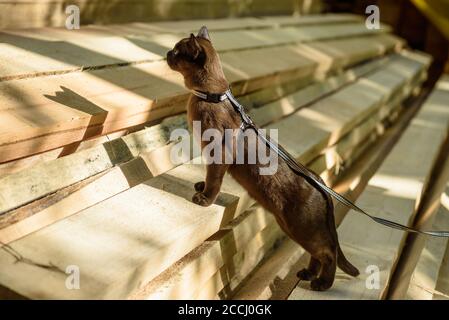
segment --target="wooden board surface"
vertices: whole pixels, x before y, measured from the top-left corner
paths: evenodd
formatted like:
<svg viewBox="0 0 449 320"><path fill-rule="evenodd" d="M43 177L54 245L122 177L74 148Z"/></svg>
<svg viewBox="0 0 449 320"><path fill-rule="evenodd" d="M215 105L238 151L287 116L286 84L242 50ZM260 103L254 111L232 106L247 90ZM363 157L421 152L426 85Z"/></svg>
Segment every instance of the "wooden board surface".
<svg viewBox="0 0 449 320"><path fill-rule="evenodd" d="M435 296L440 295L444 296L444 293L438 292L436 289L440 268L443 264L443 260L446 249L448 245L448 238L427 237L426 244L420 255L420 257L410 280L409 286L406 295L406 299L421 300L432 300ZM436 214L435 220L432 227L432 230L449 230L449 208L448 204L449 190L449 185L443 194L442 193L440 207Z"/></svg>
<svg viewBox="0 0 449 320"><path fill-rule="evenodd" d="M282 299L286 298L298 283L298 279L296 275L297 271L307 266L308 256L300 246L290 240L286 240L284 244L269 257L266 260L234 295L232 299L255 300ZM410 109L407 113L402 115L398 122L370 146L367 151L362 154L356 159L354 164L337 177L335 181L331 184L334 190L342 194L349 199L355 201L359 196L371 177L379 166L383 159L388 153L394 143L394 137L399 135L409 119ZM338 227L348 210L346 206L336 204L335 209L335 221Z"/></svg>
<svg viewBox="0 0 449 320"><path fill-rule="evenodd" d="M295 272L307 266L308 258L299 246L288 240L285 244L263 263L254 273L241 289L236 294L233 299L286 299L299 282ZM404 129L417 110L418 103L404 110L393 126L377 133L380 137L375 138L373 144L364 149L363 153L354 152L355 161L350 162L350 167L346 168L329 184L338 192L345 195L345 197L354 201L359 197L369 180L376 171L397 140ZM337 203L335 207L335 222L338 227L349 209L341 204Z"/></svg>
<svg viewBox="0 0 449 320"><path fill-rule="evenodd" d="M161 61L116 68L38 78L0 82L0 101L2 105L0 109L0 163L70 144L165 117L183 111L188 94L182 83L181 77L166 66L165 62ZM239 95L289 80L313 76L314 72L324 73L356 63L382 54L400 44L398 40L386 35L370 38L355 38L289 46L222 53L221 57L227 77L233 86L234 94ZM265 58L273 56L278 58L265 64L260 62Z"/></svg>
<svg viewBox="0 0 449 320"><path fill-rule="evenodd" d="M109 31L96 32L89 30L74 31L62 29L47 29L41 30L37 33L30 30L7 30L0 33L0 59L1 81L55 74L59 74L107 66L116 67L131 64L164 60L167 52L181 39L190 35L184 31L179 34L156 33L142 28L140 32L131 32L125 33L126 25L120 27L124 34L120 35L114 32L114 27ZM388 27L384 26L380 29L368 30L362 22L357 23L318 25L317 26L273 28L250 30L210 31L214 46L219 52L234 51L324 40L381 34L390 31ZM203 25L197 24L197 31Z"/></svg>
<svg viewBox="0 0 449 320"><path fill-rule="evenodd" d="M261 232L260 228L276 222L261 209L255 209L243 214L243 218L239 217L226 228L232 228L232 233L219 231L217 236L213 236L214 246L206 243L201 245L172 266L148 284L139 292L133 295L133 299L190 299L194 297L205 299L215 299L219 294L221 298L231 297L235 292L235 288L267 253L263 251L257 253L257 259L245 263L249 265L246 272L241 271L237 272L241 265L242 259L237 257L248 256L246 242L249 236L254 236L254 232ZM327 168L325 163L313 161L310 166L317 172L327 172ZM276 231L274 238L268 237L268 242L263 241L262 244L267 250L271 248L270 239L274 241L282 237L282 232ZM225 257L234 254L234 262L225 260ZM209 275L206 286L199 278L203 279ZM214 254L217 248L221 248L221 255ZM231 244L228 240L230 236L233 240ZM214 275L210 275L210 271L215 271ZM260 235L261 239L264 240L264 236ZM194 267L195 274L191 273ZM256 217L262 215L263 219ZM260 222L265 222L262 226ZM268 230L264 233L272 232ZM211 257L216 260L211 261Z"/></svg>
<svg viewBox="0 0 449 320"><path fill-rule="evenodd" d="M217 248L207 243L200 246L187 255L148 284L138 293L134 294L133 299L172 299L193 298L192 292L197 291L202 293L195 296L197 298L209 299L220 298L237 298L268 299L272 293L271 288L275 280L273 275L266 274L272 272L277 276L281 273L285 276L291 266L295 264L304 251L297 245L288 240L284 243L283 248L279 248L273 253L276 261L273 261L271 256L262 266L262 270L257 271L255 275L250 277L250 284L244 284L245 288L239 289L235 297L236 289L232 287L232 281L234 277L234 287L246 278L247 274L243 271L243 276L228 276L233 264L223 266L204 285L204 278L210 276L210 272L219 265L225 264L223 258L224 252L244 250L232 244L221 240L222 255L213 254ZM353 177L353 183L349 184L345 182L345 195L352 199L356 198L375 170L375 165L379 166L380 158L386 154L386 148L392 145L388 140L392 140L392 132L399 134L400 128L394 128L383 140L383 148L378 147L363 164L363 169L359 165L358 170L365 170L359 175ZM363 141L369 146L367 137L364 131L373 129L372 120L381 121L374 117L355 128L335 146L344 145L339 149L345 162L354 161L348 151L358 150L358 144ZM330 168L319 157L308 166L323 175ZM242 236L234 229L231 237L240 243L249 235L253 235L253 228L246 230ZM341 221L341 216L346 208L337 206L337 221ZM258 223L251 223L244 213L245 218L244 222L257 227ZM218 238L225 239L229 234L220 235L219 231ZM262 256L251 264L254 269L254 264L259 262ZM238 218L239 226L244 223ZM209 261L211 256L218 260ZM263 252L265 259L268 252ZM191 273L194 267L195 274ZM232 270L236 270L235 265ZM280 270L276 270L277 265Z"/></svg>
<svg viewBox="0 0 449 320"><path fill-rule="evenodd" d="M250 273L264 257L276 247L279 242L283 240L286 236L279 227L277 223L273 223L264 229L246 245L244 249L236 254L229 263L220 268L212 277L201 286L193 296L194 299L230 299L239 286Z"/></svg>
<svg viewBox="0 0 449 320"><path fill-rule="evenodd" d="M126 23L138 21L148 22L174 20L197 19L215 19L240 16L291 15L296 14L296 20L304 20L297 15L319 14L322 10L322 0L282 0L275 2L267 0L256 0L249 2L236 1L184 0L169 1L165 0L135 0L131 1L125 0L117 0L113 2L109 0L73 0L69 3L76 5L80 8L81 27L91 23L96 25L116 23ZM32 1L14 0L12 1L0 1L0 28L38 28L48 26L55 26L64 27L68 14L64 13L68 3L62 0L43 1L37 0Z"/></svg>
<svg viewBox="0 0 449 320"><path fill-rule="evenodd" d="M29 170L16 174L8 176L3 180L3 209L16 207L53 192L80 180L108 169L121 160L128 161L134 157L141 155L136 160L107 173L106 176L66 195L61 198L58 193L47 200L49 204L44 207L39 207L35 210L26 207L3 217L0 222L3 229L0 233L1 242L7 243L33 230L37 230L48 224L75 213L81 209L87 207L125 190L137 182L140 173L141 183L147 177L162 173L162 162L170 163L169 158L170 152L164 147L161 152L152 152L146 154L154 145L158 146L158 142L153 141L152 130L145 130L112 142L78 154L57 160L54 164L42 164ZM334 170L339 158L349 162L352 147L358 145L363 138L373 130L377 122L385 116L385 110L391 110L394 104L389 103L379 108L376 115L371 116L369 120L352 131L350 135L344 137L340 146L327 148L326 154L312 164L313 170ZM101 193L91 193L91 188L98 188L112 177L124 182L113 185L105 184ZM73 169L66 172L68 179L53 179L52 176L58 176L62 166ZM304 159L305 163L316 157L316 149L312 149L310 156ZM165 130L182 123L177 120L171 123ZM28 221L19 221L37 213L39 215ZM75 206L67 204L76 203L79 198L84 199ZM85 165L85 159L93 159L88 162L89 166ZM303 111L297 114L301 121ZM56 206L51 206L54 201L58 202ZM310 121L305 118L304 125ZM26 211L26 217L20 212ZM70 160L70 165L66 165L68 160ZM342 130L340 136L345 134ZM83 170L78 170L78 166Z"/></svg>
<svg viewBox="0 0 449 320"><path fill-rule="evenodd" d="M443 238L427 237L420 237L412 240L416 248L410 255L414 253L418 255L417 261L410 259L405 261L412 260L411 265L415 267L410 278L407 291L403 293L405 284L399 283L398 293L394 292L393 298L402 297L409 299L449 299L448 290L445 290L444 282L445 274L447 274L447 264L445 256L448 248L447 239ZM434 184L434 189L438 190L431 198L427 196L428 208L422 208L421 216L414 222L421 228L431 229L430 224L432 224L432 230L449 230L449 204L448 200L449 190L449 185L447 185L447 173L449 169L446 162L440 163L443 167L439 173ZM443 76L437 83L433 97L434 103L443 106L448 105L447 100L449 97L449 77ZM442 183L442 194L440 194L440 188ZM443 153L442 158L447 158L447 157ZM445 152L449 153L449 149Z"/></svg>
<svg viewBox="0 0 449 320"><path fill-rule="evenodd" d="M425 189L428 177L440 147L447 133L449 121L449 111L439 97L440 93L434 92L426 102L378 171L370 180L368 186L357 201L358 205L375 215L396 221L407 225L413 218L414 212ZM402 232L379 225L356 213L350 212L339 228L340 242L347 258L353 263L360 268L361 274L358 278L351 278L338 271L333 288L325 293L316 293L309 290L305 284L301 283L292 293L289 299L378 299L382 298L388 285L388 281L401 249L404 236ZM368 266L376 266L379 271L379 286L371 289L366 285Z"/></svg>
<svg viewBox="0 0 449 320"><path fill-rule="evenodd" d="M449 247L447 244L446 248L439 271L436 286L436 291L433 295L433 300L449 300Z"/></svg>
<svg viewBox="0 0 449 320"><path fill-rule="evenodd" d="M24 262L15 262L15 258L4 250L0 254L0 264L5 273L0 275L1 284L29 297L125 297L133 293L140 283L146 283L199 244L225 224L247 208L250 202L243 190L227 178L216 206L203 210L189 201L193 193L193 183L202 180L204 173L201 166L184 165L151 179L113 197L10 244L13 249L32 261L51 263L63 269L69 264L78 264L86 279L82 290L67 290L62 286L66 275ZM318 103L311 108L302 109L278 123L280 141L291 153L304 161L308 158L314 159L323 148L349 130L377 109L401 83L406 83L409 77L420 70L419 64L399 60L401 72L397 72L398 68L388 67L384 70L385 76L373 74L336 93L337 98L330 96L327 104ZM52 243L70 243L70 250L60 251ZM333 114L333 109L348 110L331 121L326 118ZM46 286L28 285L33 278L45 281ZM161 239L157 237L165 230L171 230L172 237ZM95 266L110 263L109 271L100 275L102 269ZM90 250L97 250L97 245L102 247L103 254L95 257ZM365 93L367 88L372 88L375 82L381 89ZM116 241L123 237L119 247ZM300 118L305 123L299 126ZM26 278L20 275L26 271ZM140 241L133 239L138 235ZM39 242L39 251L35 248ZM347 96L353 99L348 101Z"/></svg>
<svg viewBox="0 0 449 320"><path fill-rule="evenodd" d="M236 294L233 298L238 299L286 299L297 285L298 281L296 274L297 271L307 266L309 255L304 255L300 248L291 241L287 241L287 243L270 257L258 268L246 283ZM420 98L415 102L404 110L392 127L388 127L375 142L371 147L358 157L354 163L340 174L332 184L333 189L354 201L360 196L370 179L377 170L394 145L420 105ZM335 221L337 226L339 225L349 209L345 206L337 203L335 207Z"/></svg>
<svg viewBox="0 0 449 320"><path fill-rule="evenodd" d="M181 259L157 277L147 284L132 297L132 299L191 299L197 290L225 264L230 264L234 256L239 252L245 250L249 242L263 230L269 226L275 223L274 218L267 212L260 208L252 208L233 221L222 229L216 234ZM216 290L214 294L219 293Z"/></svg>
<svg viewBox="0 0 449 320"><path fill-rule="evenodd" d="M288 237L273 253L272 255L268 256L263 264L256 270L239 290L233 295L232 299L239 300L269 300L273 293L272 291L276 288L275 283L286 278L287 276L292 270L292 268L304 254L304 250L296 243L290 239ZM293 270L294 273L300 270Z"/></svg>
<svg viewBox="0 0 449 320"><path fill-rule="evenodd" d="M153 160L154 165L150 168L153 175L162 173L161 158L168 159L169 147L162 157L160 152L153 152L159 148L164 147L169 141L169 132L175 128L188 128L184 117L180 116L165 120L159 125L150 128L69 156L47 163L42 163L25 171L4 177L1 184L4 191L0 193L4 199L0 208L1 212L7 211L77 182L110 168L115 164L130 160L134 157L141 155ZM330 89L339 88L330 84L340 82L339 78L331 78L327 83L310 86L280 100L250 111L251 115L260 126L278 119L278 114L285 115L290 114L303 105L320 97L320 95L328 93ZM351 81L356 80L350 76L363 74L357 69L348 71L343 78ZM59 171L63 168L67 175L66 179L56 179L52 177L59 177ZM86 163L86 159L91 159Z"/></svg>
<svg viewBox="0 0 449 320"><path fill-rule="evenodd" d="M188 31L189 32L197 31L199 25L206 25L209 30L217 31L241 29L251 29L270 28L290 26L304 27L310 25L320 25L330 23L348 23L361 22L362 18L360 16L349 14L316 14L318 15L296 16L273 16L273 15L255 18L250 17L246 18L210 19L205 19L177 21L170 21L156 22L149 24L136 24L136 25L148 27L148 29L160 32L174 32L179 33Z"/></svg>

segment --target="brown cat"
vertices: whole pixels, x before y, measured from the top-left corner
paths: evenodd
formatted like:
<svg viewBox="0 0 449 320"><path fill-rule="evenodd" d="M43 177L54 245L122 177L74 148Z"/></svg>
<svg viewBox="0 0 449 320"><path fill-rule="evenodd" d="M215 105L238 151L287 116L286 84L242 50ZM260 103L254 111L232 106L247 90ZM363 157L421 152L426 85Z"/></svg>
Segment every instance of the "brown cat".
<svg viewBox="0 0 449 320"><path fill-rule="evenodd" d="M222 164L216 163L208 164L205 182L197 182L194 187L197 192L192 199L194 203L204 206L209 206L214 202L220 190L224 174L228 171L234 179L243 186L252 197L273 214L284 232L311 254L311 259L308 267L298 272L298 277L303 280L311 280L311 289L316 290L326 290L333 285L337 265L345 272L355 277L360 273L344 256L339 245L334 219L332 198L312 186L301 177L294 174L282 159L278 157L278 169L273 175L260 175L259 170L262 165L258 161L254 164ZM187 38L181 40L167 54L167 62L170 68L181 73L184 77L185 84L188 89L204 92L222 94L230 87L224 75L219 57L212 44L206 27L202 27L196 37L192 34ZM190 125L195 121L201 121L201 133L210 128L217 129L223 134L225 129L239 129L242 120L228 100L216 103L211 103L192 95L188 104L187 112ZM219 141L223 149L227 147L223 141ZM236 157L235 148L231 156Z"/></svg>

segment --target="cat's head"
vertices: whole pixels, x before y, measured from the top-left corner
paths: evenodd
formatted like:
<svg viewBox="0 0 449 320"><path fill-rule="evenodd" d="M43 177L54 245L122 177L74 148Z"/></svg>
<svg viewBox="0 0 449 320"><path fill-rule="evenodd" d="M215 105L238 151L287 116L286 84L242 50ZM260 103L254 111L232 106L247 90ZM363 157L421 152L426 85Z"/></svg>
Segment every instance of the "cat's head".
<svg viewBox="0 0 449 320"><path fill-rule="evenodd" d="M190 89L204 89L205 83L206 80L210 82L224 77L219 57L211 42L207 27L202 26L197 35L190 34L190 37L182 39L175 45L173 49L167 52L167 62L170 68L181 73L184 77L186 86Z"/></svg>

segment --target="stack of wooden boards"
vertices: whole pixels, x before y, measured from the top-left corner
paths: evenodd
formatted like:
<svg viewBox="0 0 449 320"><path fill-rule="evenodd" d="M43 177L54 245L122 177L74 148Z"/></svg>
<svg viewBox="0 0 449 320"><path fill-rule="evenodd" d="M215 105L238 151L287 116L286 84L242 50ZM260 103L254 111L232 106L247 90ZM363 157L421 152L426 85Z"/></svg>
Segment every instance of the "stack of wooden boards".
<svg viewBox="0 0 449 320"><path fill-rule="evenodd" d="M2 73L0 77L0 87L2 106L0 117L0 163L59 148L59 153L67 154L73 145L89 138L134 127L184 111L188 93L179 74L169 69L164 58L166 53L178 40L192 32L196 32L199 26L207 24L212 34L214 45L220 53L226 74L236 95L241 95L259 90L268 86L293 81L311 81L317 73L326 74L383 54L402 45L402 40L385 33L387 27L377 30L367 30L362 19L352 16L331 15L322 17L308 16L300 19L288 17L258 19L254 18L185 22L168 23L164 22L145 25L120 25L107 28L91 26L75 31L60 29L16 30L1 32L0 37L0 57Z"/></svg>
<svg viewBox="0 0 449 320"><path fill-rule="evenodd" d="M409 281L406 293L400 293L405 297L411 299L449 299L449 250L448 239L444 238L427 238L424 247L420 253L418 261ZM449 230L449 185L446 176L441 180L442 184L442 191L440 188L433 197L435 199L429 203L426 214L422 220L428 220L427 227L439 230ZM425 105L428 109L432 108L436 112L447 112L449 97L449 76L446 75L441 78ZM448 158L446 153L446 159L442 164L444 169L440 171L440 175L445 175L449 170Z"/></svg>
<svg viewBox="0 0 449 320"><path fill-rule="evenodd" d="M410 225L421 212L427 212L429 208L423 208L421 203L431 190L434 180L430 178L435 175L434 167L440 170L441 165L436 159L447 158L449 147L447 140L449 129L449 76L441 79L429 97L374 176L369 180L368 185L356 202L359 206L378 216L404 224ZM400 255L406 235L402 232L375 224L366 217L354 213L346 217L339 228L340 242L347 258L361 269L361 275L356 279L352 279L342 273L338 274L333 290L320 294L307 290L301 285L292 291L289 299L378 299L386 296L391 276ZM447 245L447 238L429 238L408 286L407 297L417 299L448 298L447 273L447 263L442 262ZM439 204L432 209L436 215L435 223L431 226L435 230L448 230L449 223L448 206L448 192L447 188L434 196L440 199ZM436 288L440 281L440 292ZM441 267L441 280L438 278ZM446 168L448 163L445 159Z"/></svg>
<svg viewBox="0 0 449 320"><path fill-rule="evenodd" d="M3 102L0 150L1 162L9 161L0 168L0 284L4 291L13 292L28 298L135 298L232 298L238 293L263 259L273 252L286 254L291 264L303 255L303 250L287 241L270 214L259 207L234 180L227 176L216 204L206 208L191 204L194 183L204 179L204 166L193 164L188 157L183 164L175 165L169 160L173 143L169 140L171 129L186 127L184 109L187 96L180 77L166 67L163 55L185 32L207 24L234 91L259 126L279 129L279 142L292 154L332 183L343 167L348 167L380 137L387 126L395 125L403 115L402 104L419 91L430 62L427 56L403 49L404 41L386 33L389 29L367 30L361 18L345 15L324 15L299 18L281 17L123 25L109 28L88 27L69 37L67 31L43 28L38 34L28 31L8 31L0 36L9 40L0 54L29 55L27 59L5 65L0 98ZM354 219L342 236L345 250L356 264L368 254L360 248L346 248L346 242L370 240L352 230L360 217ZM80 273L80 289L68 289L66 281L74 265ZM124 132L131 128L134 132L115 139L99 138L84 142L88 139L113 132ZM374 190L393 173L388 167L380 176ZM394 256L394 241L392 237L386 245ZM422 126L435 119L416 119ZM57 159L52 159L75 150L79 151ZM430 144L427 154L437 152ZM418 187L412 184L416 196ZM355 287L362 280L354 280Z"/></svg>
<svg viewBox="0 0 449 320"><path fill-rule="evenodd" d="M175 20L209 18L213 19L229 17L264 15L276 15L309 14L322 12L324 5L323 0L279 0L275 2L268 0L237 1L231 0L152 0L113 0L71 0L69 4L63 0L36 0L32 1L16 0L0 0L0 28L36 28L52 26L57 27L65 27L67 19L72 22L74 12L71 6L78 6L81 28L86 24L101 24L124 23L139 21L144 22L151 22L165 20Z"/></svg>

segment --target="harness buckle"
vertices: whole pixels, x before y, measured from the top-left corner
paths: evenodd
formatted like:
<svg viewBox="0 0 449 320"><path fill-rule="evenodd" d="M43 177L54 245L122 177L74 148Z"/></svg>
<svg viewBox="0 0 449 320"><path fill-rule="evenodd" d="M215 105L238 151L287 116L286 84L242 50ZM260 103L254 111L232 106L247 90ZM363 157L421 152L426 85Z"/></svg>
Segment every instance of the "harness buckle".
<svg viewBox="0 0 449 320"><path fill-rule="evenodd" d="M251 123L247 123L243 121L242 122L240 126L241 131L243 131L243 132L247 130L247 129L252 127L254 125Z"/></svg>
<svg viewBox="0 0 449 320"><path fill-rule="evenodd" d="M207 100L210 102L214 103L218 103L222 101L222 95L220 94L212 93L208 93L207 96Z"/></svg>

